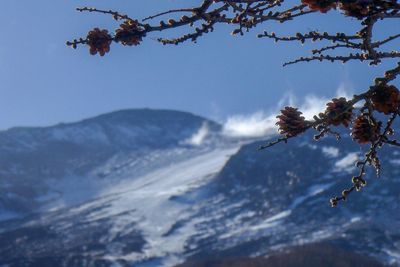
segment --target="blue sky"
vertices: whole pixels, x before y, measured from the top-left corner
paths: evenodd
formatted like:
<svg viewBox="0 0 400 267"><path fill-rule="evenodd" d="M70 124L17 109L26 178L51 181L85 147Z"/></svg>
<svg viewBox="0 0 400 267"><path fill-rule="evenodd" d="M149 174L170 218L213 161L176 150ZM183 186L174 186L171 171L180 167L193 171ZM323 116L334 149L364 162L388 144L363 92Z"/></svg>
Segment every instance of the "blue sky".
<svg viewBox="0 0 400 267"><path fill-rule="evenodd" d="M107 15L85 14L74 11L76 6L95 6L99 8L118 10L139 19L165 9L196 5L202 1L182 0L151 0L143 1L109 0L86 1L70 0L3 0L0 17L2 37L0 45L0 129L16 126L43 126L63 122L69 122L120 109L148 107L188 111L222 121L230 116L238 114L251 114L258 111L269 113L277 110L277 103L290 93L299 98L299 103L305 97L311 94L321 97L333 97L340 86L352 92L358 92L370 84L374 77L382 71L382 67L371 67L359 63L343 64L322 63L300 64L283 68L282 63L297 56L306 55L310 46L296 43L284 43L276 44L270 40L256 38L256 34L266 29L280 33L293 33L299 30L354 30L358 24L356 20L342 17L335 10L326 16L311 16L283 25L271 22L264 25L242 37L234 37L229 34L232 28L220 25L214 32L200 39L197 44L189 43L177 46L162 46L154 40L162 34L156 33L148 36L141 46L131 48L113 45L110 54L102 58L90 56L86 47L80 47L76 50L66 47L64 42L86 35L87 31L96 26L113 30L119 25ZM381 26L384 34L400 26L398 20L395 24ZM171 31L167 34L174 37L180 33Z"/></svg>

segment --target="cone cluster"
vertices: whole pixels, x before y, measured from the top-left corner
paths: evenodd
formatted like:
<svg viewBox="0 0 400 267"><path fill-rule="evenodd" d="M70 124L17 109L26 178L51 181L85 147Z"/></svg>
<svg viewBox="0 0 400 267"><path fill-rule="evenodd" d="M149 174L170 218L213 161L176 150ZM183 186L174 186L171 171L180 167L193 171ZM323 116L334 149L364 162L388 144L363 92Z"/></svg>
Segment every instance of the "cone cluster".
<svg viewBox="0 0 400 267"><path fill-rule="evenodd" d="M280 120L275 124L278 125L280 134L290 137L295 136L305 131L306 127L306 123L305 119L302 115L301 117L302 112L298 111L297 108L289 107L285 107L282 111L281 109L281 114L276 117Z"/></svg>
<svg viewBox="0 0 400 267"><path fill-rule="evenodd" d="M374 109L378 111L387 115L395 112L398 110L400 102L400 95L399 91L395 86L391 85L385 85L387 84L379 86L376 90L374 90L371 96L371 101Z"/></svg>
<svg viewBox="0 0 400 267"><path fill-rule="evenodd" d="M379 12L387 10L392 8L396 6L396 1L388 0L377 0L373 1L369 0L340 0L339 3L339 8L344 11L345 15L355 17L361 19L367 16L371 15L375 12Z"/></svg>
<svg viewBox="0 0 400 267"><path fill-rule="evenodd" d="M373 120L368 114L363 113L359 116L356 119L353 123L353 127L351 135L353 139L354 140L360 144L365 144L367 143L376 141L379 137L380 131L380 125Z"/></svg>
<svg viewBox="0 0 400 267"><path fill-rule="evenodd" d="M302 0L302 3L308 5L308 6L311 10L318 11L322 13L325 13L332 9L336 7L336 5L335 1L329 0Z"/></svg>
<svg viewBox="0 0 400 267"><path fill-rule="evenodd" d="M105 29L101 30L99 28L95 28L89 32L87 36L87 45L89 46L90 52L91 55L95 55L98 53L102 56L103 56L110 51L110 45L112 41L112 38Z"/></svg>
<svg viewBox="0 0 400 267"><path fill-rule="evenodd" d="M343 10L345 15L353 17L360 18L360 19L368 15L371 11L371 1L357 0L355 1L342 1L339 6L341 10Z"/></svg>
<svg viewBox="0 0 400 267"><path fill-rule="evenodd" d="M343 97L339 97L341 98L335 98L331 100L332 101L327 103L327 107L325 113L325 115L328 119L328 124L336 126L343 125L347 127L350 125L353 113L353 107L349 105L348 101Z"/></svg>
<svg viewBox="0 0 400 267"><path fill-rule="evenodd" d="M115 41L120 43L125 46L135 46L139 45L142 40L144 33L143 29L139 26L138 22L133 20L127 20L122 24L121 24L119 29L116 30L115 35Z"/></svg>
<svg viewBox="0 0 400 267"><path fill-rule="evenodd" d="M311 10L318 11L322 13L325 13L332 9L338 8L342 10L345 15L361 19L374 13L384 11L395 7L396 1L392 0L378 0L374 1L368 0L302 0L302 3L307 5Z"/></svg>

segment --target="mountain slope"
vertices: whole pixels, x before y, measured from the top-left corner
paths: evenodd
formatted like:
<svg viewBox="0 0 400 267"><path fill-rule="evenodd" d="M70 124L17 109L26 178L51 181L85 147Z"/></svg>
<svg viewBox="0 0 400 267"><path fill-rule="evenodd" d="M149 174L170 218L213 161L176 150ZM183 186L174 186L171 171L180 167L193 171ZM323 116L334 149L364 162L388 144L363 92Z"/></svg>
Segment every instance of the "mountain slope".
<svg viewBox="0 0 400 267"><path fill-rule="evenodd" d="M105 167L111 161L114 169L123 167L119 158L123 158L126 165L133 164L139 165L139 159L145 159L148 163L153 160L149 155L156 151L191 148L190 144L186 142L202 128L207 127L208 140L212 140L221 127L217 123L185 112L143 109L144 110L124 110L103 115L76 123L62 124L51 127L22 127L0 132L0 174L2 178L0 185L0 209L7 210L11 212L25 213L40 208L44 202L48 203L63 194L65 189L74 191L81 190L74 185L78 182L82 184L82 198L92 190L94 195L98 190L97 180L105 180L107 175ZM97 167L103 170L96 172ZM115 161L120 161L116 167Z"/></svg>
<svg viewBox="0 0 400 267"><path fill-rule="evenodd" d="M239 152L231 158L214 182L215 194L224 195L224 202L237 207L224 214L222 219L217 217L202 227L217 229L212 240L200 238L197 242L205 245L190 258L197 259L215 257L232 257L269 254L284 248L322 241L357 252L374 256L385 262L400 262L400 232L396 226L400 220L398 210L400 206L397 200L400 193L400 181L398 165L399 153L394 149L386 149L383 153L382 162L384 163L382 176L378 181L373 173L369 173L369 185L360 193L353 193L347 202L335 209L329 208L329 198L340 193L345 188L349 186L352 174L356 172L354 164L358 155L362 154L360 148L353 144L349 138L345 137L339 143L333 138L328 138L315 145L308 141L310 137L306 135L285 145L273 147L261 153L256 151L259 142L243 146Z"/></svg>
<svg viewBox="0 0 400 267"><path fill-rule="evenodd" d="M25 201L37 201L37 206L30 205L34 212L0 222L0 264L12 266L173 266L185 262L201 262L205 259L214 262L220 259L258 257L281 255L302 245L324 243L330 247L344 249L374 258L382 263L395 264L400 263L400 231L397 226L400 220L398 199L400 194L400 180L399 171L400 153L393 148L384 150L382 161L384 172L379 180L370 177L368 186L359 193L352 194L347 202L335 209L329 208L329 198L348 186L355 169L354 163L363 150L345 136L339 143L333 138L327 138L314 145L309 134L262 152L256 150L262 142L227 138L220 133L221 127L217 124L194 115L164 111L125 111L114 115L105 115L75 124L34 130L40 132L66 131L56 137L69 149L63 150L53 149L54 137L36 137L40 144L31 149L30 161L20 161L22 170L41 164L53 164L51 160L43 156L44 151L52 151L54 157L66 157L52 166L51 176L46 169L36 168L37 177L29 176L28 172L23 174L25 185L36 190L31 196L14 184ZM18 134L18 142L9 141L9 145L19 146L37 134ZM76 153L78 160L68 152L76 147L82 152ZM6 198L10 187L2 186ZM16 137L8 131L8 141ZM17 151L10 151L22 158ZM127 140L130 136L137 141Z"/></svg>
<svg viewBox="0 0 400 267"><path fill-rule="evenodd" d="M324 244L317 243L317 244L303 246L294 248L289 252L278 253L268 257L261 257L261 256L252 258L238 257L234 257L211 260L193 261L189 261L176 267L308 267L313 266L336 267L381 267L385 265L364 255L361 255Z"/></svg>

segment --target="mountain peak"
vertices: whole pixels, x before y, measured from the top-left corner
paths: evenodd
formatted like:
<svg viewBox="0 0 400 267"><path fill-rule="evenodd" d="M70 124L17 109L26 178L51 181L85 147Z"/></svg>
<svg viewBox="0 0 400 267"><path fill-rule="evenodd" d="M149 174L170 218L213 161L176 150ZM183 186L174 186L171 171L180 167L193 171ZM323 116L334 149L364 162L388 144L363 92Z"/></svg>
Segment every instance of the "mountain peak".
<svg viewBox="0 0 400 267"><path fill-rule="evenodd" d="M187 112L173 110L159 109L141 108L143 109L124 109L111 112L83 120L80 122L95 121L93 120L100 121L110 121L117 120L115 121L124 120L134 122L158 119L180 119L184 118L189 119L199 120L206 121L204 120L210 121L209 120L191 113Z"/></svg>
<svg viewBox="0 0 400 267"><path fill-rule="evenodd" d="M94 117L71 123L61 123L53 126L45 127L18 127L7 130L0 133L0 147L4 142L14 146L22 143L29 144L30 148L34 144L46 142L66 142L86 145L88 144L113 146L117 147L121 144L124 148L130 143L129 147L137 147L151 143L159 147L166 143L174 145L194 134L206 123L211 131L219 131L221 126L217 123L191 113L172 110L159 110L147 109L128 109L111 112Z"/></svg>

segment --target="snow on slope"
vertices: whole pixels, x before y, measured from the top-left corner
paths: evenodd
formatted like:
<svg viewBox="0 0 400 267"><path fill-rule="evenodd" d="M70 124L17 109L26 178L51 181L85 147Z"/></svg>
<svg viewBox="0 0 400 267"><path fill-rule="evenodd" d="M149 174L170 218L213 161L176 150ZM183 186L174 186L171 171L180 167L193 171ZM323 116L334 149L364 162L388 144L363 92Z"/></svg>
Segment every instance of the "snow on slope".
<svg viewBox="0 0 400 267"><path fill-rule="evenodd" d="M42 267L44 262L54 266L80 267L85 266L174 266L187 258L219 255L246 256L267 255L274 250L307 243L333 240L347 245L351 243L354 248L379 258L397 259L399 230L372 224L380 216L389 226L398 220L398 183L395 178L399 176L398 168L389 168L392 185L379 190L372 182L360 198L355 196L339 210L328 209L328 198L347 186L349 171L353 171L358 149L347 144L346 137L340 144L335 140L323 140L320 147L310 143L310 136L288 144L271 148L266 154L257 152L258 143L244 145L251 140L226 139L217 126L203 119L184 116L179 121L152 120L153 116L161 116L163 112L143 117L142 112L123 112L88 121L94 126L87 128L88 120L80 125L58 126L51 130L51 138L35 149L42 150L37 153L29 152L26 169L13 168L14 160L10 161L10 170L24 170L26 174L19 177L22 183L30 177L28 189L40 181L45 189L33 193L33 199L43 207L37 214L18 220L0 223L0 264L29 264ZM31 140L42 140L44 129L36 129ZM394 151L389 161L395 166L399 163ZM9 140L0 136L0 144L9 145ZM84 136L97 144L88 146ZM16 153L17 159L24 159L25 155ZM101 129L95 125L102 125L103 135L97 132ZM176 118L178 114L172 113L167 118ZM366 228L358 233L361 223ZM9 220L11 215L6 214L3 220ZM7 192L7 183L1 183ZM71 152L64 155L58 151ZM364 198L370 201L367 207ZM164 121L164 127L158 127ZM188 123L194 120L189 128Z"/></svg>
<svg viewBox="0 0 400 267"><path fill-rule="evenodd" d="M125 179L120 183L100 192L97 199L71 209L61 215L63 223L58 225L58 229L68 228L71 220L66 217L86 216L85 223L91 223L105 219L110 220L111 226L101 242L109 245L107 248L108 252L104 259L115 261L123 259L129 262L135 262L151 258L163 258L160 266L172 266L182 261L181 254L185 249L188 239L193 235L196 220L188 220L187 224L175 231L171 231L177 222L184 220L196 212L196 206L193 206L190 196L184 197L189 193L199 188L210 181L223 167L231 155L237 152L240 147L217 148L207 152L203 152L191 158L162 167L139 177L134 177L134 172L130 180ZM139 231L144 238L146 243L141 253L132 253L126 254L112 241L117 236L129 235L134 230ZM47 219L50 223L57 218L50 215ZM182 196L182 201L175 199Z"/></svg>

